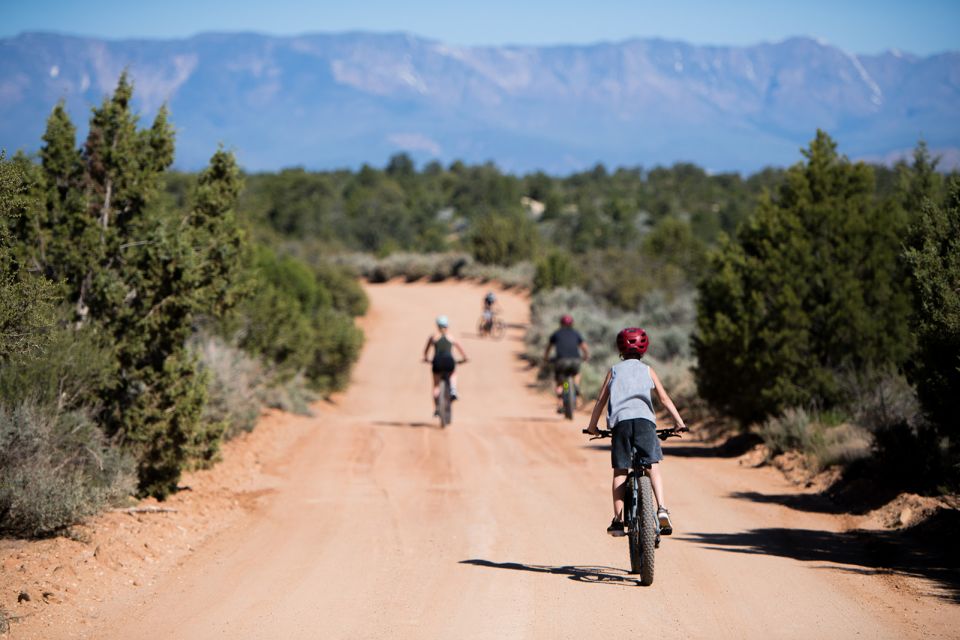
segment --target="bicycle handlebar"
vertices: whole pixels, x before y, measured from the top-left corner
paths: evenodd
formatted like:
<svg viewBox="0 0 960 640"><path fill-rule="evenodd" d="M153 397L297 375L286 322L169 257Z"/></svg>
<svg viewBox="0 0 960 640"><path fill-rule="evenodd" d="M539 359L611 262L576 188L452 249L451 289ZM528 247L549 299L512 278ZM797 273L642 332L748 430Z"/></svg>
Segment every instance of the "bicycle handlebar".
<svg viewBox="0 0 960 640"><path fill-rule="evenodd" d="M657 437L664 441L672 437L682 438L681 430L675 427L674 428L660 429L656 430ZM597 434L590 438L592 440L597 439L612 438L612 430L599 429ZM587 429L583 429L582 434L591 435Z"/></svg>

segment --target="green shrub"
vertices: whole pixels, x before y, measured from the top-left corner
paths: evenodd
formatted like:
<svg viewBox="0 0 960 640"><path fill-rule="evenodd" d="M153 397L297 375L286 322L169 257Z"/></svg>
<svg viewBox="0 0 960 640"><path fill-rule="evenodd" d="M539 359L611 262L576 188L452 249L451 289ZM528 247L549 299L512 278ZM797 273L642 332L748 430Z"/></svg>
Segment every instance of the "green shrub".
<svg viewBox="0 0 960 640"><path fill-rule="evenodd" d="M522 260L527 260L532 257L536 244L536 231L531 221L521 214L509 215L489 213L474 220L469 237L469 244L472 254L477 261L483 264L494 264L508 266Z"/></svg>
<svg viewBox="0 0 960 640"><path fill-rule="evenodd" d="M88 409L95 411L99 404L99 394L116 384L117 366L114 354L102 329L93 325L76 328L66 325L63 318L48 334L48 341L42 351L26 356L12 358L0 365L0 387L3 391L3 400L9 404L31 401L43 406L54 406L61 410Z"/></svg>
<svg viewBox="0 0 960 640"><path fill-rule="evenodd" d="M119 449L109 444L103 433L83 411L58 412L53 406L22 402L14 405L0 405L0 534L35 537L53 534L97 512L106 506L131 494L137 488L133 460Z"/></svg>
<svg viewBox="0 0 960 640"><path fill-rule="evenodd" d="M569 254L555 249L536 262L536 268L533 283L533 290L537 291L562 287L568 288L578 285L580 281L580 277L573 260Z"/></svg>
<svg viewBox="0 0 960 640"><path fill-rule="evenodd" d="M319 312L318 316L314 319L316 335L312 357L305 370L305 374L315 389L325 391L333 391L343 389L349 381L353 363L357 360L363 343L363 332L355 326L351 317L331 309L326 309Z"/></svg>

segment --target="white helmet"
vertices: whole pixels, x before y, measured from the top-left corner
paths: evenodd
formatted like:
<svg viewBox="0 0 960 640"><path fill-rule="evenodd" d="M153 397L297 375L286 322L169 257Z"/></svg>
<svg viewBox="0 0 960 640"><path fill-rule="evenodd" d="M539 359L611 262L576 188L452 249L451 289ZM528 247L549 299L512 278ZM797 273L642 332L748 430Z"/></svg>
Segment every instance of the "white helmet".
<svg viewBox="0 0 960 640"><path fill-rule="evenodd" d="M446 315L441 315L436 318L436 323L438 327L443 328L447 328L449 324L448 319Z"/></svg>

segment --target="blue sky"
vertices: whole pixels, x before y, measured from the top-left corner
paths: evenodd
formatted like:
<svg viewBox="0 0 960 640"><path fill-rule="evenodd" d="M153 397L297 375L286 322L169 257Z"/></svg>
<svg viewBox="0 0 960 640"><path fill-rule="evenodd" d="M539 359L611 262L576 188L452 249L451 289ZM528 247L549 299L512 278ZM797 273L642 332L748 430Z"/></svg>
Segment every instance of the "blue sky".
<svg viewBox="0 0 960 640"><path fill-rule="evenodd" d="M359 30L408 32L454 44L473 45L587 43L641 37L661 37L699 44L746 45L798 35L818 37L853 53L874 53L893 48L922 55L960 48L960 0L807 0L803 1L693 0L487 0L480 2L409 0L355 0L348 2L281 0L177 0L142 2L135 0L0 0L0 36L7 37L25 31L46 31L113 38L147 37L152 38L183 37L206 31L252 31L282 35L310 32Z"/></svg>

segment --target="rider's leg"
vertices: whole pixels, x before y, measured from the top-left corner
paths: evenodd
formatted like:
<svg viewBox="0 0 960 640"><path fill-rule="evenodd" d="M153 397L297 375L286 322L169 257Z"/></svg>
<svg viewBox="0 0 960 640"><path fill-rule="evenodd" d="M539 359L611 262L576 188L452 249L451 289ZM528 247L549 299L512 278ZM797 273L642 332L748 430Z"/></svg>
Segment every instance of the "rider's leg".
<svg viewBox="0 0 960 640"><path fill-rule="evenodd" d="M662 477L659 463L653 463L650 468L649 473L654 494L656 498L658 507L664 507L664 494Z"/></svg>
<svg viewBox="0 0 960 640"><path fill-rule="evenodd" d="M455 397L457 396L457 374L454 372L449 375L449 380L451 395Z"/></svg>
<svg viewBox="0 0 960 640"><path fill-rule="evenodd" d="M628 469L614 469L613 474L612 491L614 511L614 517L622 520L623 516L625 492L626 487L625 483L628 473Z"/></svg>
<svg viewBox="0 0 960 640"><path fill-rule="evenodd" d="M435 403L439 396L440 386L441 374L437 373L433 373L433 391L432 393Z"/></svg>

